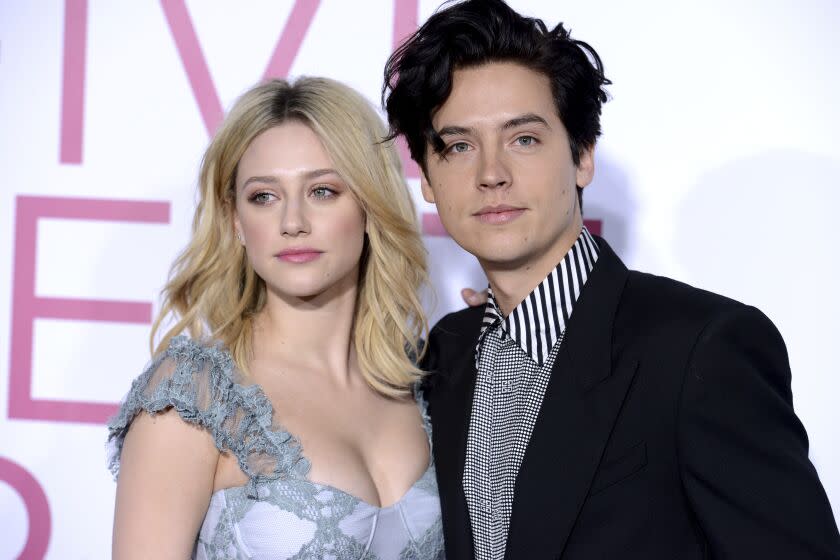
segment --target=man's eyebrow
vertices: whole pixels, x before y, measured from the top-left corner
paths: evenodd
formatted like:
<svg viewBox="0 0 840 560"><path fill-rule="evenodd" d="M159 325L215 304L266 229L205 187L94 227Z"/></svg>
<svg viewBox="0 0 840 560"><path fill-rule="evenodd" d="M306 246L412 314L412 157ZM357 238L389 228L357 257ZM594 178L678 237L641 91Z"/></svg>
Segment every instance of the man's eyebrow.
<svg viewBox="0 0 840 560"><path fill-rule="evenodd" d="M548 122L542 117L534 113L527 113L504 122L500 128L505 130L528 124L540 124L550 129ZM475 135L475 128L454 125L442 127L437 133L438 137L464 135Z"/></svg>
<svg viewBox="0 0 840 560"><path fill-rule="evenodd" d="M437 131L437 135L440 137L447 136L464 135L468 135L476 133L473 128L458 126L452 125L454 126L446 126Z"/></svg>
<svg viewBox="0 0 840 560"><path fill-rule="evenodd" d="M272 185L275 185L279 183L278 177L273 176L253 176L244 181L242 188L246 188L250 183L264 183ZM311 180L325 175L334 174L339 175L335 169L329 168L323 168L306 172L302 176L304 180Z"/></svg>
<svg viewBox="0 0 840 560"><path fill-rule="evenodd" d="M529 124L541 124L550 130L550 127L544 118L534 113L528 113L509 120L504 123L501 128L505 130Z"/></svg>

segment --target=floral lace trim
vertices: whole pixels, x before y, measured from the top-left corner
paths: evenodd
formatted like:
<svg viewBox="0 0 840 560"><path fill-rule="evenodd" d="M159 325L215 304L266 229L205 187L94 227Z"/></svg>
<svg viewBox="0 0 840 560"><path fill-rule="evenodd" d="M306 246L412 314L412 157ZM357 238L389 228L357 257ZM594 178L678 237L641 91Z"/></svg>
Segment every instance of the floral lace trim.
<svg viewBox="0 0 840 560"><path fill-rule="evenodd" d="M280 426L273 426L273 409L270 402L258 385L239 385L233 378L235 366L229 353L220 345L200 345L184 335L172 339L167 349L135 380L118 413L108 422L109 470L118 477L120 457L125 436L132 420L140 411L155 414L174 407L184 421L201 426L212 434L217 448L222 452L231 451L237 458L240 468L250 478L246 488L249 497L258 499L257 484L286 477L306 478L310 468L309 461L303 456L300 441ZM167 358L172 359L175 366L174 373L162 379L150 392L148 387L156 371ZM198 405L198 375L208 376L209 403L204 409ZM271 462L275 465L262 473L257 466Z"/></svg>

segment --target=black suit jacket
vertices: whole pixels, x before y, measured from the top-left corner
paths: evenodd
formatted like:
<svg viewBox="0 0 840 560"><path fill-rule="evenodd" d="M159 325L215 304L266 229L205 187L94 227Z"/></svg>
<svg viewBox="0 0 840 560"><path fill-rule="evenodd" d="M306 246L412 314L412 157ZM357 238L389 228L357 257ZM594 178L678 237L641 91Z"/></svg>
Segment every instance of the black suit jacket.
<svg viewBox="0 0 840 560"><path fill-rule="evenodd" d="M506 554L508 559L731 559L840 559L840 537L826 496L808 456L807 434L792 409L789 366L784 342L771 322L755 308L664 278L627 270L603 239L599 259L574 309L516 483ZM433 444L442 509L447 557L453 560L473 558L472 536L462 477L476 374L474 352L484 308L473 308L447 315L433 328L429 341L427 395L433 428Z"/></svg>

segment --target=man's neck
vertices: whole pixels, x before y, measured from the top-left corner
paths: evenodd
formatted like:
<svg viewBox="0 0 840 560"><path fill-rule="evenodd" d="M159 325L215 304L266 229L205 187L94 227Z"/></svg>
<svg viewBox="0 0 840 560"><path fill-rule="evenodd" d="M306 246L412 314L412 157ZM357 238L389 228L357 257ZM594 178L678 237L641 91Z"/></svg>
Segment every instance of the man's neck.
<svg viewBox="0 0 840 560"><path fill-rule="evenodd" d="M545 271L540 267L523 268L510 270L502 270L492 271L485 269L495 301L504 317L508 316L524 299L550 272L557 263L555 262L553 266L549 266Z"/></svg>
<svg viewBox="0 0 840 560"><path fill-rule="evenodd" d="M508 316L549 274L566 255L577 240L581 230L577 230L569 239L560 239L548 250L534 258L514 266L485 262L480 262L486 274L496 302L504 317Z"/></svg>

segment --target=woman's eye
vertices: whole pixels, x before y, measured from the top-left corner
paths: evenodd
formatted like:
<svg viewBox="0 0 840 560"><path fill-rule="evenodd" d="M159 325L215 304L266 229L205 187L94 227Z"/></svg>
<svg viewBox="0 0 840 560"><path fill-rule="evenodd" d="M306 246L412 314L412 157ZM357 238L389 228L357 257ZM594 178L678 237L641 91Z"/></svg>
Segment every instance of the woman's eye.
<svg viewBox="0 0 840 560"><path fill-rule="evenodd" d="M530 146L536 144L537 140L533 136L529 136L521 136L516 139L516 143L521 146Z"/></svg>
<svg viewBox="0 0 840 560"><path fill-rule="evenodd" d="M329 198L336 195L335 191L328 187L324 186L318 186L312 190L312 194L315 198L322 199Z"/></svg>
<svg viewBox="0 0 840 560"><path fill-rule="evenodd" d="M273 195L268 192L255 192L249 199L250 201L259 204L263 205L269 203Z"/></svg>

